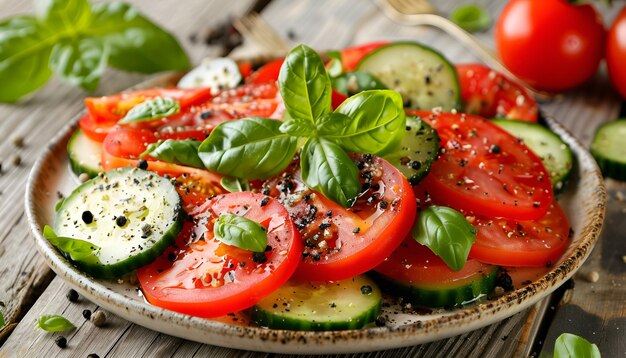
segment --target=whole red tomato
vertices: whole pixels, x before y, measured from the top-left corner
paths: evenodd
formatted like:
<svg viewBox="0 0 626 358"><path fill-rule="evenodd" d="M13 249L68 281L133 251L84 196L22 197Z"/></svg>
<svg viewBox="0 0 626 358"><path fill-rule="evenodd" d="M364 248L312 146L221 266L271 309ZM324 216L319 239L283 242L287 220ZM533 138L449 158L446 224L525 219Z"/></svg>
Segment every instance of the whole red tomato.
<svg viewBox="0 0 626 358"><path fill-rule="evenodd" d="M622 97L626 99L626 6L619 14L609 31L607 39L606 58L610 77L613 84Z"/></svg>
<svg viewBox="0 0 626 358"><path fill-rule="evenodd" d="M503 62L512 72L535 88L550 91L561 91L580 85L593 76L596 71L603 54L605 31L600 17L592 5L573 5L564 0L511 0L503 10L496 25L495 39L499 54Z"/></svg>

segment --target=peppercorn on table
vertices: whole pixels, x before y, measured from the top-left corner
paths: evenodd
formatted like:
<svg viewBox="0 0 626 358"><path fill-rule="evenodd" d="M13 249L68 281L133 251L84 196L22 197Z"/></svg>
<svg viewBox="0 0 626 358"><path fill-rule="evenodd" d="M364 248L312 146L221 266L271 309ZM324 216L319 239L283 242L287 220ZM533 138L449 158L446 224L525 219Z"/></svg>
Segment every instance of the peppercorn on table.
<svg viewBox="0 0 626 358"><path fill-rule="evenodd" d="M33 245L23 203L25 183L29 170L52 137L83 110L82 98L89 95L103 95L118 92L147 79L147 76L107 70L96 93L90 94L54 79L39 92L15 104L0 104L0 131L6 139L0 144L0 294L0 309L6 324L0 328L0 356L5 357L78 357L93 354L102 357L190 357L194 356L237 357L267 357L280 355L209 346L156 332L129 322L122 317L106 312L76 293L49 269ZM578 334L598 345L603 356L616 357L626 354L626 343L622 337L626 328L626 225L623 195L626 185L607 179L609 197L604 231L592 254L572 282L531 308L493 325L455 337L417 346L350 356L359 357L437 357L520 356L540 352L543 346L550 352L555 338L564 332ZM240 57L256 55L264 49L258 44L242 41L229 28L214 31L233 18L256 10L289 44L305 43L316 49L339 48L375 40L412 39L431 45L455 62L477 62L468 51L443 32L427 27L405 27L394 23L382 14L374 1L259 0L223 1L188 0L184 2L132 0L133 4L179 39L195 64L205 57L231 54ZM539 105L542 111L560 121L586 145L590 143L594 130L599 124L626 115L624 103L611 89L606 73L603 69L589 84ZM60 333L33 331L37 318L45 314L61 314L77 324L76 330ZM31 1L0 0L1 17L34 12ZM505 2L480 0L480 4L496 19ZM455 0L436 2L437 9L446 14L459 4ZM608 22L614 18L620 5L610 8L597 4ZM493 34L491 30L477 35L487 46L493 46ZM221 31L223 41L216 41Z"/></svg>

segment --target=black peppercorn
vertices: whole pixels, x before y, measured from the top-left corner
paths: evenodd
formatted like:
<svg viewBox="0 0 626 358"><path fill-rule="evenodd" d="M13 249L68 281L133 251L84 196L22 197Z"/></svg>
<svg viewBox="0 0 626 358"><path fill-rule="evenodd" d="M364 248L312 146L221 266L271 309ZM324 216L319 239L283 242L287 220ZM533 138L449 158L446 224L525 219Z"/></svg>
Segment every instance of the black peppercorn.
<svg viewBox="0 0 626 358"><path fill-rule="evenodd" d="M372 287L368 285L365 285L361 287L361 293L365 295L367 294L371 294L373 291Z"/></svg>
<svg viewBox="0 0 626 358"><path fill-rule="evenodd" d="M123 227L127 222L127 218L126 217L122 215L123 216L118 216L116 219L116 223L119 227Z"/></svg>
<svg viewBox="0 0 626 358"><path fill-rule="evenodd" d="M376 317L375 323L377 327L382 327L386 325L386 319L382 315L378 315L380 316Z"/></svg>
<svg viewBox="0 0 626 358"><path fill-rule="evenodd" d="M93 214L89 211L87 210L82 213L82 220L87 224L91 224L93 221Z"/></svg>
<svg viewBox="0 0 626 358"><path fill-rule="evenodd" d="M86 357L89 358L99 358L99 356L97 354L93 353L90 354Z"/></svg>
<svg viewBox="0 0 626 358"><path fill-rule="evenodd" d="M82 311L82 316L87 320L89 320L91 318L91 314L92 314L90 310L88 309L86 309Z"/></svg>
<svg viewBox="0 0 626 358"><path fill-rule="evenodd" d="M67 340L65 337L61 336L57 336L55 339L55 342L58 347L62 348L66 348L67 344Z"/></svg>
<svg viewBox="0 0 626 358"><path fill-rule="evenodd" d="M139 169L146 170L148 168L148 164L146 160L142 159L140 161L139 159L137 166Z"/></svg>
<svg viewBox="0 0 626 358"><path fill-rule="evenodd" d="M79 297L78 293L74 289L70 289L66 295L67 299L71 302L77 302Z"/></svg>

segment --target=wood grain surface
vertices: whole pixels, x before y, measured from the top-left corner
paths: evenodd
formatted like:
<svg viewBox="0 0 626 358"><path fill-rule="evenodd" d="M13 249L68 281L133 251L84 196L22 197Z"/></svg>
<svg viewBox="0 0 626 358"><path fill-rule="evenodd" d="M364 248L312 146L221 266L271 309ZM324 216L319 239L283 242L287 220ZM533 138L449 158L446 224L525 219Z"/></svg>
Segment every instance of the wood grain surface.
<svg viewBox="0 0 626 358"><path fill-rule="evenodd" d="M82 99L87 93L53 79L43 90L26 100L14 105L0 105L0 131L5 137L24 136L25 146L19 149L10 140L0 141L0 160L2 167L0 180L0 309L9 324L0 331L0 357L35 357L44 355L52 357L84 357L91 353L106 357L288 357L280 355L241 351L204 345L161 334L136 325L108 313L106 327L97 328L82 317L82 310L99 310L95 305L83 299L71 304L65 297L69 288L47 268L31 244L23 206L24 186L30 167L50 137L82 110ZM600 346L604 357L626 356L625 340L626 265L623 260L626 250L626 209L621 192L626 196L626 187L611 181L607 224L600 243L576 279L575 289L566 291L558 308L546 302L494 325L453 338L409 348L352 355L348 357L504 357L525 355L536 333L537 323L548 312L556 310L553 324L547 328L546 348L549 352L557 335L566 331L583 335ZM478 61L446 34L434 29L401 27L382 15L373 1L355 0L274 0L262 2L262 15L280 35L293 44L303 42L320 49L339 48L378 39L408 39L424 42L443 52L453 62ZM255 2L251 0L225 1L187 0L183 2L140 0L132 0L136 7L180 38L195 64L205 56L220 54L222 49L205 45L201 40L209 29L229 17L244 14ZM606 75L602 71L590 84L541 106L544 113L556 117L587 145L597 124L616 118L622 101L610 90ZM33 331L35 319L45 313L63 314L79 327L68 334L68 348L61 350L54 343L55 334ZM105 94L120 91L148 77L109 70L95 94ZM32 2L21 0L0 0L1 18L32 11ZM239 56L256 54L263 49L257 44L245 43L231 54ZM491 14L496 17L506 2L480 0ZM460 2L445 0L435 3L445 15ZM607 24L618 10L602 7ZM485 43L493 45L492 32L478 34ZM590 282L588 275L593 271L600 273L598 282ZM20 155L22 162L18 167L12 164L14 155Z"/></svg>

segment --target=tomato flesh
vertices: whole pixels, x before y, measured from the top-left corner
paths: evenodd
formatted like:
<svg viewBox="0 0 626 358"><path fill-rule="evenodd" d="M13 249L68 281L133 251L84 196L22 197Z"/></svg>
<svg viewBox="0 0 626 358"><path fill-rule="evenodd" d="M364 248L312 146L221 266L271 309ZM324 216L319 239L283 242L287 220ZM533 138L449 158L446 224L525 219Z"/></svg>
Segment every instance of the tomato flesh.
<svg viewBox="0 0 626 358"><path fill-rule="evenodd" d="M193 220L186 223L183 232L178 236L175 246L170 248L154 262L138 270L137 274L146 299L152 304L175 311L201 317L215 317L248 308L285 283L295 270L299 262L302 248L299 234L284 207L276 199L269 199L265 205L260 205L265 196L248 192L220 195L193 209L189 213ZM267 229L269 250L263 254L267 262L254 261L252 252L222 243L214 237L213 228L214 220L224 213L242 215L261 224Z"/></svg>
<svg viewBox="0 0 626 358"><path fill-rule="evenodd" d="M613 85L623 98L626 99L626 15L626 6L620 12L608 33L606 51L605 56L610 77Z"/></svg>
<svg viewBox="0 0 626 358"><path fill-rule="evenodd" d="M371 52L378 48L383 46L389 44L389 41L376 41L378 42L373 42L343 49L340 51L342 60L342 64L345 71L354 71L361 59Z"/></svg>
<svg viewBox="0 0 626 358"><path fill-rule="evenodd" d="M436 113L425 111L414 111L413 113L422 118L438 131L441 149L439 157L433 164L430 172L419 186L419 190L426 190L436 203L445 203L453 208L488 217L501 217L522 220L539 219L545 214L553 200L553 194L549 176L540 159L525 146L508 133L483 118L466 114Z"/></svg>

